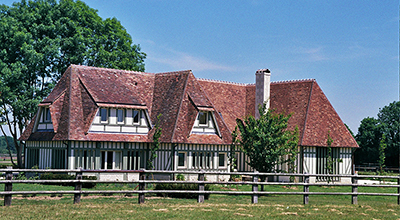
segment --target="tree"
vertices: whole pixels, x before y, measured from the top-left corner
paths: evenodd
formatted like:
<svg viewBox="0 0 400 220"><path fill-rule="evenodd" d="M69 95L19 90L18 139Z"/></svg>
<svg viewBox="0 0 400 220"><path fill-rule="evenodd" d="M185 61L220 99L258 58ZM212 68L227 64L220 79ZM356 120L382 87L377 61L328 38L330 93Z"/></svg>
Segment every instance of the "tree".
<svg viewBox="0 0 400 220"><path fill-rule="evenodd" d="M157 156L156 152L157 152L160 146L160 144L159 139L162 133L162 128L160 128L160 118L162 115L163 114L159 114L157 117L157 122L156 122L154 127L153 142L150 146L149 151L149 157L147 163L147 169L152 170L154 169L153 161Z"/></svg>
<svg viewBox="0 0 400 220"><path fill-rule="evenodd" d="M396 101L398 102L393 102L379 110L378 117L379 122L382 127L381 128L382 133L385 135L387 147L385 151L386 157L386 166L400 166L400 162L399 158L400 156L399 152L400 144L400 101Z"/></svg>
<svg viewBox="0 0 400 220"><path fill-rule="evenodd" d="M23 0L19 3L15 3L10 7L0 4L0 90L1 122L6 124L10 132L17 151L18 165L23 168L22 154L24 147L17 139L37 111L38 103L48 95L54 84L70 64L75 64L140 71L144 71L144 61L146 54L140 51L140 46L133 44L131 37L117 19L113 18L104 20L97 14L97 10L91 8L81 1L67 0L35 0L29 1Z"/></svg>
<svg viewBox="0 0 400 220"><path fill-rule="evenodd" d="M13 141L12 137L8 136L0 136L0 154L15 154L16 152L14 144L13 146Z"/></svg>
<svg viewBox="0 0 400 220"><path fill-rule="evenodd" d="M386 142L386 138L384 134L383 134L380 142L379 151L379 158L377 162L378 162L379 166L379 172L382 173L383 173L383 169L385 166L385 157L386 159L385 152L386 146L387 146L385 142Z"/></svg>
<svg viewBox="0 0 400 220"><path fill-rule="evenodd" d="M249 158L248 164L259 172L281 172L278 165L286 163L291 163L291 171L294 171L294 162L296 158L298 146L298 130L297 126L294 130L288 130L288 121L291 115L286 115L283 113L277 113L273 110L269 109L267 112L265 105L259 106L260 118L256 120L254 116L249 116L242 120L237 118L237 126L240 132L240 136L238 141L243 151ZM265 181L265 177L262 176L260 180Z"/></svg>
<svg viewBox="0 0 400 220"><path fill-rule="evenodd" d="M379 111L377 119L368 117L362 120L356 136L356 139L360 147L355 153L355 161L357 164L362 163L376 163L378 160L380 143L383 133L385 136L387 146L385 150L385 166L400 167L399 161L400 153L399 155L400 141L400 100L389 104L381 109Z"/></svg>
<svg viewBox="0 0 400 220"><path fill-rule="evenodd" d="M360 125L358 129L358 132L355 138L358 143L360 148L356 150L355 155L355 164L370 163L375 163L378 159L379 151L378 153L380 139L382 136L382 131L381 126L378 120L374 118L368 117L362 120Z"/></svg>

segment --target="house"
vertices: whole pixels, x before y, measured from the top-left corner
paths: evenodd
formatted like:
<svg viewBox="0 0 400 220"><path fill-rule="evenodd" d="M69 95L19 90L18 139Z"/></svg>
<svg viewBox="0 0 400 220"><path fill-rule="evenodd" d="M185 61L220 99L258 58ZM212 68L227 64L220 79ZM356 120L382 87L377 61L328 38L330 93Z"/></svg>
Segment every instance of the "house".
<svg viewBox="0 0 400 220"><path fill-rule="evenodd" d="M241 151L231 152L231 133L236 125L235 118L243 118L248 115L255 115L257 105L267 101L271 108L293 114L289 121L289 128L298 127L300 135L297 165L298 172L316 174L325 173L327 148L326 143L328 132L334 141L332 145L334 157L341 158L342 162L335 164L335 173L352 174L352 152L358 145L343 123L315 80L302 80L275 82L271 83L269 70L258 70L256 74L256 84L243 84L195 78L191 71L181 71L156 74L130 71L71 65L64 74L48 97L39 104L38 112L19 139L25 142L26 149L25 156L26 167L70 169L80 168L92 170L135 170L145 168L149 147L152 142L153 128L158 116L162 134L160 138L161 146L154 162L155 170L196 170L200 169L226 172L230 170L229 157L233 156L237 158L237 171L253 171L246 163L246 156ZM128 179L137 178L133 175L124 173L111 178ZM319 181L315 178L310 181Z"/></svg>

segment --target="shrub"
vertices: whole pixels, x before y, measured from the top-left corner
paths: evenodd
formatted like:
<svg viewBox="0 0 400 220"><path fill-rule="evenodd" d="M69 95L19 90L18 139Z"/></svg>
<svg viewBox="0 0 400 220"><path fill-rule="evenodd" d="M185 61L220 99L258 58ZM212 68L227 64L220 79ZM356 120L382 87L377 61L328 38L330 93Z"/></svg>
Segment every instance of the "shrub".
<svg viewBox="0 0 400 220"><path fill-rule="evenodd" d="M40 179L43 180L74 180L76 179L76 175L60 174L49 173L45 173L40 175ZM43 183L46 185L54 185L71 186L75 186L75 183ZM96 186L96 183L83 183L82 186L84 188L92 188ZM97 180L97 177L95 176L83 176L82 179L85 180Z"/></svg>
<svg viewBox="0 0 400 220"><path fill-rule="evenodd" d="M176 176L176 180L180 181L184 181L185 180L185 176L182 174L177 174Z"/></svg>
<svg viewBox="0 0 400 220"><path fill-rule="evenodd" d="M172 183L174 184L167 183L164 183L160 184L156 184L154 190L183 190L198 191L198 184L191 183L187 184L182 184ZM198 194L190 193L157 193L157 196L159 196L177 198L197 199L198 198ZM212 190L210 186L211 185L206 184L204 188L205 188L205 191L210 191ZM207 193L204 196L206 200L208 200L210 195L211 194Z"/></svg>

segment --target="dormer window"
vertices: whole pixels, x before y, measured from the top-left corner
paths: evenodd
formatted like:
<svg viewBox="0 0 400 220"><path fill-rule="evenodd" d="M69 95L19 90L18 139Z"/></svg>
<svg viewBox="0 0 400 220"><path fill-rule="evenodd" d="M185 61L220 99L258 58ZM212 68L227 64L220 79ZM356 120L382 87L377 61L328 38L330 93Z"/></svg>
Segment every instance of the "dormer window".
<svg viewBox="0 0 400 220"><path fill-rule="evenodd" d="M199 134L215 134L219 135L218 127L216 124L213 111L199 111L197 117L195 121L192 129L192 133Z"/></svg>
<svg viewBox="0 0 400 220"><path fill-rule="evenodd" d="M125 113L124 115L124 110L122 109L117 109L117 121L119 124L123 124L124 123Z"/></svg>
<svg viewBox="0 0 400 220"><path fill-rule="evenodd" d="M39 108L39 114L38 112L39 117L38 118L37 123L35 131L53 131L53 126L51 116L50 106L44 106Z"/></svg>
<svg viewBox="0 0 400 220"><path fill-rule="evenodd" d="M101 123L107 123L108 121L108 109L106 108L100 108L99 113L100 113Z"/></svg>
<svg viewBox="0 0 400 220"><path fill-rule="evenodd" d="M208 113L206 112L200 112L199 111L198 116L197 120L199 121L199 126L208 126Z"/></svg>
<svg viewBox="0 0 400 220"><path fill-rule="evenodd" d="M99 132L122 133L147 134L151 127L151 125L147 110L143 109L124 108L120 106L111 107L101 106L98 111L95 117L89 130L89 132Z"/></svg>
<svg viewBox="0 0 400 220"><path fill-rule="evenodd" d="M51 121L51 117L50 108L45 108L43 112L43 122L48 123L52 122Z"/></svg>
<svg viewBox="0 0 400 220"><path fill-rule="evenodd" d="M133 110L132 119L133 117L133 124L138 125L136 124L140 124L140 110Z"/></svg>

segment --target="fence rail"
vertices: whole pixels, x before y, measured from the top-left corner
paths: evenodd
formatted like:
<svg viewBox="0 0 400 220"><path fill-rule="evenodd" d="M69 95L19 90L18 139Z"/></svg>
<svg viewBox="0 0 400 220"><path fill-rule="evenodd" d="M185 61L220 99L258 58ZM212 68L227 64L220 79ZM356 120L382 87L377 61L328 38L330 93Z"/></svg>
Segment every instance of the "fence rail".
<svg viewBox="0 0 400 220"><path fill-rule="evenodd" d="M358 195L371 196L396 196L398 204L400 204L400 176L353 175L330 175L282 173L235 172L222 172L188 171L169 171L147 170L138 170L134 171L130 170L116 171L94 170L83 170L79 169L73 170L47 169L45 170L39 169L0 169L0 173L5 173L5 180L0 180L0 184L4 184L4 191L0 193L4 198L4 205L10 207L13 195L42 194L74 194L74 204L80 202L81 194L138 194L138 203L141 204L145 202L145 194L156 193L184 193L197 194L199 204L204 202L205 194L245 195L251 195L251 203L258 203L259 196L264 195L303 195L303 204L309 204L309 195L351 195L351 204L358 204ZM48 191L13 191L12 186L16 183L31 183L35 184L54 183L64 183L75 184L74 190ZM13 179L13 175L21 172L40 173L76 173L76 180L19 180ZM125 180L82 180L83 173L138 173L140 179L131 181ZM138 184L139 190L82 190L83 183L111 183ZM157 180L146 180L146 175L150 174L194 174L198 175L198 181ZM198 185L198 190L146 190L146 184L159 184L166 183L182 184L189 183ZM251 185L252 191L205 191L205 184L242 185ZM262 185L303 186L303 192L273 192L259 191L258 187ZM252 177L252 181L205 181L205 175L244 175ZM276 182L259 182L260 176L285 176L302 177L303 181L290 183ZM310 192L310 186L347 186L351 187L351 192ZM325 182L309 183L310 177L323 177L327 178L344 177L351 178L352 183L323 183ZM365 179L365 178L388 179L397 179L397 184L390 185L382 184L367 185L358 183L358 179ZM397 193L374 193L358 192L358 187L374 187L397 188Z"/></svg>

